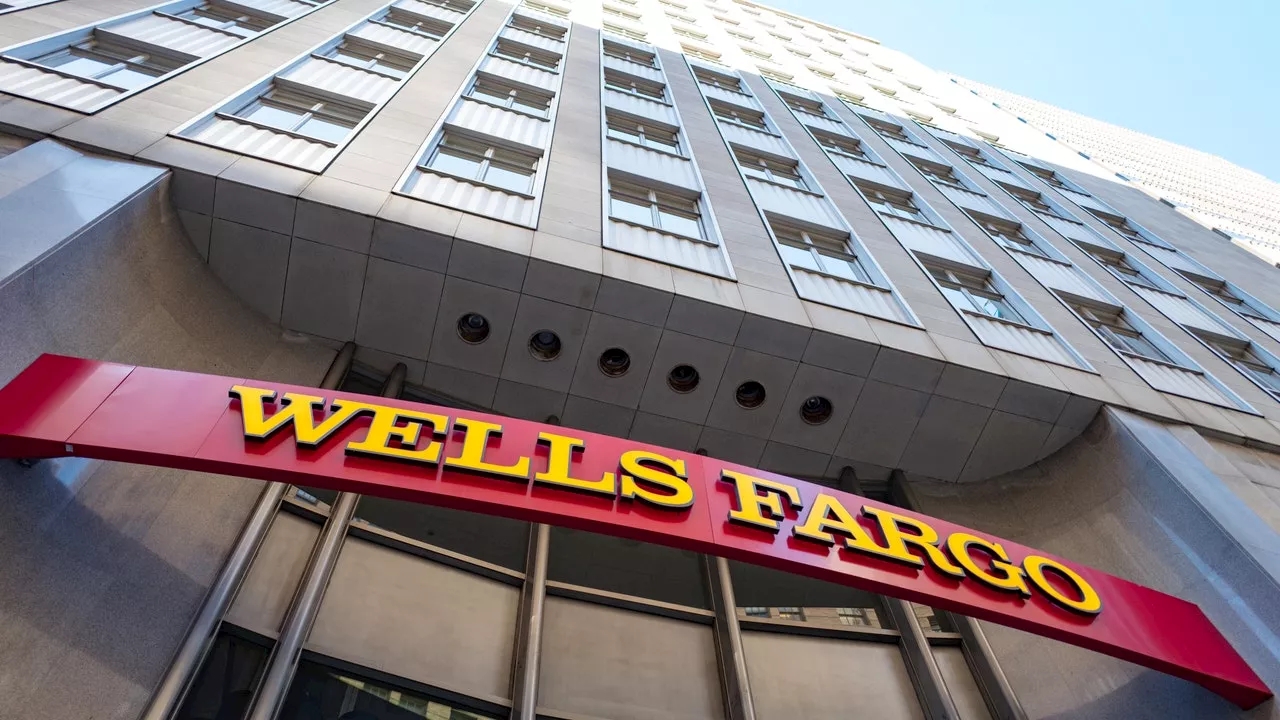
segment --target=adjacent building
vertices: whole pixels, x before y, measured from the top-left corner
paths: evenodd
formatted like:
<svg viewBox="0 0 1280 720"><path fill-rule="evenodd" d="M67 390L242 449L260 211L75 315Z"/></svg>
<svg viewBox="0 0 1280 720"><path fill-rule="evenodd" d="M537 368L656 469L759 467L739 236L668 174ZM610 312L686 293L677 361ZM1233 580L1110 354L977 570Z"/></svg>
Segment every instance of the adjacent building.
<svg viewBox="0 0 1280 720"><path fill-rule="evenodd" d="M953 81L975 92L1116 173L1119 179L1139 187L1272 264L1280 264L1280 185L1264 176L1207 153L1166 141L964 78L952 77Z"/></svg>
<svg viewBox="0 0 1280 720"><path fill-rule="evenodd" d="M933 70L865 36L740 0L343 0L59 0L0 7L0 379L7 383L42 352L414 399L560 425L711 456L856 492L990 532L1198 603L1268 684L1280 680L1280 288L1275 269L1198 222L1127 181L1105 168ZM661 718L1259 718L1278 712L1269 704L1248 714L1199 686L1045 638L857 590L675 549L404 502L116 463L66 459L0 465L0 718L201 718L527 718L642 720ZM1232 210L1260 229L1276 224L1249 199ZM1173 203L1209 212L1191 188ZM225 590L229 610L208 615Z"/></svg>

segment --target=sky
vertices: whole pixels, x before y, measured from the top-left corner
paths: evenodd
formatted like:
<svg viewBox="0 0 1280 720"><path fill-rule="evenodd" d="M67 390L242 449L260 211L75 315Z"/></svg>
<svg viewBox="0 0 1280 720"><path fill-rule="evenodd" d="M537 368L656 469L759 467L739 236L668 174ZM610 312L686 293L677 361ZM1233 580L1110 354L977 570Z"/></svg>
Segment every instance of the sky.
<svg viewBox="0 0 1280 720"><path fill-rule="evenodd" d="M951 73L1180 144L1212 153L1280 182L1280 8L1278 0L880 0L762 0L765 4L871 37L939 71Z"/></svg>

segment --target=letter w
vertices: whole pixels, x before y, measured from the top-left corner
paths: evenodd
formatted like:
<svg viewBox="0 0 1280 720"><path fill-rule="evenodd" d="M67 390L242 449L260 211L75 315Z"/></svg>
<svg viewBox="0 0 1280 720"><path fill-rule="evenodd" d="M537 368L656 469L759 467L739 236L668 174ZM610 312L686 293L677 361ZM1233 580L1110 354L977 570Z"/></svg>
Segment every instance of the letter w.
<svg viewBox="0 0 1280 720"><path fill-rule="evenodd" d="M297 445L316 447L353 418L361 414L375 412L377 406L350 400L335 400L330 413L318 424L314 423L315 412L324 407L324 398L296 393L285 393L276 412L269 417L265 415L264 403L275 401L276 391L238 385L231 387L230 395L240 399L244 433L247 438L265 440L285 426L293 425Z"/></svg>

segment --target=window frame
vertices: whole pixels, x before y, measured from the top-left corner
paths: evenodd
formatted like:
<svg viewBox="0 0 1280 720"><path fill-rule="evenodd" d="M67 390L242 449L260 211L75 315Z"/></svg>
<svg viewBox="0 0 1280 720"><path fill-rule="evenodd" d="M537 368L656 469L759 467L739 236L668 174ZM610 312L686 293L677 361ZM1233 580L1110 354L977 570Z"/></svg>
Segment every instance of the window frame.
<svg viewBox="0 0 1280 720"><path fill-rule="evenodd" d="M1038 330L1009 298L995 286L993 271L983 268L960 268L943 263L922 261L931 278L954 306L956 295L946 292L946 288L960 295L969 307L956 307L959 311ZM988 304L1004 310L1009 316L997 315L987 311Z"/></svg>
<svg viewBox="0 0 1280 720"><path fill-rule="evenodd" d="M559 74L563 61L563 56L538 48L532 47L505 37L499 37L488 54L511 62L550 73Z"/></svg>
<svg viewBox="0 0 1280 720"><path fill-rule="evenodd" d="M739 148L735 146L732 153L744 175L753 179L778 185L803 192L814 192L811 188L799 161L785 161L781 159Z"/></svg>
<svg viewBox="0 0 1280 720"><path fill-rule="evenodd" d="M1148 337L1146 333L1128 320L1129 310L1123 307L1100 307L1076 301L1067 301L1068 307L1114 351L1120 354L1194 371L1178 362L1163 348ZM1145 348L1155 355L1144 353L1141 348Z"/></svg>
<svg viewBox="0 0 1280 720"><path fill-rule="evenodd" d="M462 96L472 100L544 120L549 118L555 95L548 93L539 93L525 86L509 82L496 76L477 72L464 92ZM505 104L492 98L497 92L477 97L474 91L482 87L506 92L507 98ZM531 109L529 103L517 103L516 100L523 97L545 100L547 106L539 113Z"/></svg>
<svg viewBox="0 0 1280 720"><path fill-rule="evenodd" d="M303 127L312 119L347 128L348 134L368 116L367 109L305 92L292 88L285 89L271 84L264 92L252 96L232 111L217 111L217 115L224 115L249 124L271 129L332 147L337 147L345 140L331 140L303 131ZM250 117L255 106L268 107L296 114L298 119L288 127Z"/></svg>
<svg viewBox="0 0 1280 720"><path fill-rule="evenodd" d="M742 108L713 100L710 103L713 116L718 120L755 131L773 135L778 135L773 130L766 115L762 112L745 108ZM754 118L759 116L760 125L743 119L743 116Z"/></svg>
<svg viewBox="0 0 1280 720"><path fill-rule="evenodd" d="M606 107L605 132L607 138L678 157L687 158L680 135L680 130L662 123L616 111ZM627 132L638 137L638 140L616 137L609 132L616 129L620 132ZM671 137L672 142L668 143L649 139L651 134ZM625 126L620 128L614 126Z"/></svg>
<svg viewBox="0 0 1280 720"><path fill-rule="evenodd" d="M617 178L610 176L608 180L608 216L611 220L644 227L662 233L695 241L714 246L719 246L711 237L703 209L701 196L693 198L648 186L629 178ZM613 203L615 196L621 196L625 202L639 207L643 201L648 205L651 215L650 223L646 224L614 214ZM662 216L664 212L670 215L680 216L697 224L699 235L695 236L663 227Z"/></svg>
<svg viewBox="0 0 1280 720"><path fill-rule="evenodd" d="M447 132L442 133L422 162L417 165L419 170L442 175L522 197L533 198L542 158L535 154L506 147L491 141L486 141L469 135ZM498 157L499 152L511 156L522 156L530 160L528 189L523 191L509 188L487 179L489 172L495 165L500 169L510 171L527 169L506 157ZM431 166L443 149L456 156L466 156L471 160L479 159L475 177L468 177ZM460 144L449 143L451 138L485 148L481 154Z"/></svg>
<svg viewBox="0 0 1280 720"><path fill-rule="evenodd" d="M828 235L786 223L777 222L770 218L769 225L778 244L785 247L808 252L813 265L798 265L790 260L785 251L780 254L789 267L817 273L845 281L879 288L852 245L852 236L841 238L833 234ZM844 268L853 267L852 273L856 278L828 267L828 259L841 263Z"/></svg>
<svg viewBox="0 0 1280 720"><path fill-rule="evenodd" d="M603 71L603 79L605 88L625 94L664 104L670 104L666 85L658 82L606 67Z"/></svg>
<svg viewBox="0 0 1280 720"><path fill-rule="evenodd" d="M605 38L602 41L602 53L607 56L644 66L653 69L658 69L657 58L655 53L645 51Z"/></svg>

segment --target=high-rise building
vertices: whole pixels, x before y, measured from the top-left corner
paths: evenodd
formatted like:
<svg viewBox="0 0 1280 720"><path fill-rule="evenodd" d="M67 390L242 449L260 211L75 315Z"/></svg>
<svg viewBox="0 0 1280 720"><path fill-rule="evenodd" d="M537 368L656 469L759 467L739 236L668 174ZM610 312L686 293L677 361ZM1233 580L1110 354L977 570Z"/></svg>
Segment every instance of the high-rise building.
<svg viewBox="0 0 1280 720"><path fill-rule="evenodd" d="M0 717L147 720L486 718L556 719L991 718L1243 719L1280 684L1280 287L1273 266L937 72L869 38L743 0L482 0L55 0L17 3L0 14L0 386L0 462Z"/></svg>
<svg viewBox="0 0 1280 720"><path fill-rule="evenodd" d="M981 83L953 76L953 80L1117 173L1119 177L1172 204L1181 211L1273 264L1280 266L1280 184L1258 173L1239 166L1220 157L1137 132Z"/></svg>

